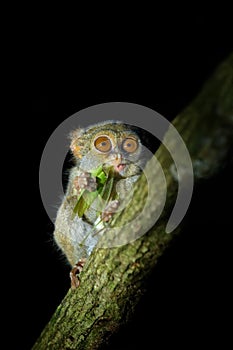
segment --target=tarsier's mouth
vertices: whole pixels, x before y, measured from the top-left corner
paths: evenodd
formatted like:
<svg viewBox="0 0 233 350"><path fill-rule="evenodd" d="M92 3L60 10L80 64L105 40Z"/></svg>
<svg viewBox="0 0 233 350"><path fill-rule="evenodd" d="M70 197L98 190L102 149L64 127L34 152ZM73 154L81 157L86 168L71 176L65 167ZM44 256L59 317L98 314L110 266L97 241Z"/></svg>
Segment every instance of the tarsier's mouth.
<svg viewBox="0 0 233 350"><path fill-rule="evenodd" d="M121 172L123 169L124 171L124 169L126 165L127 164L124 164L120 163L120 164L114 166L114 168L117 172Z"/></svg>
<svg viewBox="0 0 233 350"><path fill-rule="evenodd" d="M126 162L120 154L117 154L114 158L108 161L108 165L109 164L115 168L113 169L117 172L120 172L124 170L127 164L127 160Z"/></svg>

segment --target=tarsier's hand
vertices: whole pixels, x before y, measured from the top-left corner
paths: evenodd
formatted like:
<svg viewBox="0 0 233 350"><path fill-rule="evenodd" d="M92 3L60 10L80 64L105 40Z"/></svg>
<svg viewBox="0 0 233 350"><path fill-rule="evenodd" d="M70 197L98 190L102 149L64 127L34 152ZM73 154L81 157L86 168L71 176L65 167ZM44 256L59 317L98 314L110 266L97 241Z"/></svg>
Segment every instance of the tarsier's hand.
<svg viewBox="0 0 233 350"><path fill-rule="evenodd" d="M85 189L89 191L90 192L95 191L97 187L96 178L92 177L90 173L86 172L82 172L79 176L75 177L74 182L74 186L78 191L81 190Z"/></svg>
<svg viewBox="0 0 233 350"><path fill-rule="evenodd" d="M119 205L120 204L118 200L114 200L110 202L106 207L101 216L101 217L104 222L108 222L112 217L112 216L116 211L118 209Z"/></svg>

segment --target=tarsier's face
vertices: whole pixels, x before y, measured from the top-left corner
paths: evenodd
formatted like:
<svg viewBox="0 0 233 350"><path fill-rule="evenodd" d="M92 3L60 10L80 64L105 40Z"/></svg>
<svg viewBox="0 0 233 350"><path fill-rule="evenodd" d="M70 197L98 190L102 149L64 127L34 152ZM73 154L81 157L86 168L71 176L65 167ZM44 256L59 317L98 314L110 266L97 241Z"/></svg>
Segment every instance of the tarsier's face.
<svg viewBox="0 0 233 350"><path fill-rule="evenodd" d="M132 176L140 173L143 161L142 156L142 146L138 135L130 129L130 126L120 123L113 123L109 124L101 124L82 130L77 131L77 135L73 139L71 148L73 152L80 160L80 168L85 171L91 171L101 165L113 166L115 171L119 173L122 176Z"/></svg>

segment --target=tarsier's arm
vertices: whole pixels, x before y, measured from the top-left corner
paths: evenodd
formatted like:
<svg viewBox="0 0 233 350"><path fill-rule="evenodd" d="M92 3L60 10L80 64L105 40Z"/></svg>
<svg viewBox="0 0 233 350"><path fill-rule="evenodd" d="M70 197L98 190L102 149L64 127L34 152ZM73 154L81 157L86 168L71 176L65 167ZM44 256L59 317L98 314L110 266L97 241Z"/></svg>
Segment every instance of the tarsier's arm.
<svg viewBox="0 0 233 350"><path fill-rule="evenodd" d="M86 223L80 218L74 215L74 208L77 201L78 196L81 190L87 188L90 190L89 178L88 175L85 179L84 173L77 167L74 167L70 173L68 184L65 196L59 209L57 215L55 223L55 228L54 237L56 242L61 249L65 254L69 262L73 266L77 261L77 254L78 258L82 258L87 257L88 253L84 250L79 249L79 245L81 241L85 236L87 229L90 229L90 225ZM83 254L85 256L79 256L79 254Z"/></svg>

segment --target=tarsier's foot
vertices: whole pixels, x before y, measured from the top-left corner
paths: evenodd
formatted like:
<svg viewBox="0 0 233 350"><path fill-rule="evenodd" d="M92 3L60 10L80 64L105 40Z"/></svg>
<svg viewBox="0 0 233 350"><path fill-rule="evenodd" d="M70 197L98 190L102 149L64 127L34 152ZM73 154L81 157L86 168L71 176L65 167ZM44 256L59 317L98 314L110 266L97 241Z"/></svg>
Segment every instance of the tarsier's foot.
<svg viewBox="0 0 233 350"><path fill-rule="evenodd" d="M117 210L119 206L120 202L118 200L114 200L112 201L107 205L105 209L102 213L101 217L104 222L108 222L112 217L112 216Z"/></svg>
<svg viewBox="0 0 233 350"><path fill-rule="evenodd" d="M75 289L79 287L80 283L80 280L77 275L80 274L86 261L87 260L83 258L78 261L71 270L70 273L71 285L71 289Z"/></svg>
<svg viewBox="0 0 233 350"><path fill-rule="evenodd" d="M82 172L80 175L75 177L74 180L74 187L78 190L86 189L87 190L90 192L95 191L97 187L96 178L92 177L90 173L86 172Z"/></svg>

